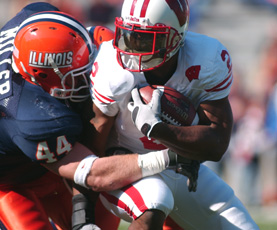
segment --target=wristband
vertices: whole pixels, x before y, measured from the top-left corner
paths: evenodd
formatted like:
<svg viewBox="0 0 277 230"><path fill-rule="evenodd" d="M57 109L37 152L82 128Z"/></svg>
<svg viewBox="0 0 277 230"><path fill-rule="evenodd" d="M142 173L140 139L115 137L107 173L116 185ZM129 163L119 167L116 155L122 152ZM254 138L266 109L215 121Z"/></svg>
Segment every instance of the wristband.
<svg viewBox="0 0 277 230"><path fill-rule="evenodd" d="M97 159L98 159L98 157L94 155L89 155L80 162L74 174L74 181L75 183L87 188L89 188L86 184L86 179L89 173L94 161Z"/></svg>
<svg viewBox="0 0 277 230"><path fill-rule="evenodd" d="M169 149L165 149L165 150L156 151L154 152L150 152L146 154L139 154L138 157L138 166L141 168L142 172L142 177L150 176L161 172L167 168L169 163L168 150Z"/></svg>

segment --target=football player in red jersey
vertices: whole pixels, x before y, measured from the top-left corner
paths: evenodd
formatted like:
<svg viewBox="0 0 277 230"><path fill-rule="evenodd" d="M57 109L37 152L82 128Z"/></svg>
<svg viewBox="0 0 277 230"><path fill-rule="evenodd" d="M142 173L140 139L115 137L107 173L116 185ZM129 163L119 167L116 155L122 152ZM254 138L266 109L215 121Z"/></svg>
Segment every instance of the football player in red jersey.
<svg viewBox="0 0 277 230"><path fill-rule="evenodd" d="M233 122L232 113L228 98L233 78L231 58L226 48L218 40L200 34L187 31L189 20L189 8L187 0L124 0L120 16L115 21L115 35L114 40L103 44L94 62L91 77L91 89L95 116L92 121L98 133L93 139L97 152L103 152L110 148L125 148L133 152L147 153L154 150L170 149L178 154L177 160L183 160L190 163L181 165L185 169L195 169L191 173L197 175L200 161L217 161L221 159L229 144ZM129 229L162 229L164 220L169 217L168 221L164 229L191 229L204 230L208 229L227 230L252 230L258 228L246 209L228 185L207 167L201 163L198 176L197 191L196 183L187 185L186 181L189 174L182 175L174 170L168 169L154 176L149 176L150 170L143 170L143 174L148 176L121 189L100 194L100 198L104 205L119 217L131 223ZM189 98L198 110L199 124L192 126L176 126L161 122L159 107L156 100L147 105L142 103L137 88L149 85L164 85L175 89ZM142 165L147 165L146 161L143 155L138 158ZM154 100L160 92L155 91Z"/></svg>
<svg viewBox="0 0 277 230"><path fill-rule="evenodd" d="M87 133L90 129L83 116L89 116L85 111L86 102L91 101L89 97L89 75L94 58L97 52L92 40L99 46L101 42L109 39L112 32L102 27L90 28L97 31L96 37L91 30L90 35L83 25L70 15L61 12L55 7L47 3L33 3L25 7L1 29L0 34L0 137L0 219L8 229L49 230L53 228L48 220L49 216L60 229L71 229L72 195L66 187L62 178L73 181L78 185L98 191L107 191L117 189L143 177L142 170L138 163L138 154L98 158L85 144L90 147L87 141ZM73 215L79 211L83 201L76 199L73 203ZM73 220L73 229L81 229L84 223L80 222L84 216ZM113 223L113 215L103 214L102 219L109 218L109 223ZM118 225L117 219L114 226L109 229L116 229ZM91 222L90 228L97 229ZM105 230L105 225L98 224Z"/></svg>

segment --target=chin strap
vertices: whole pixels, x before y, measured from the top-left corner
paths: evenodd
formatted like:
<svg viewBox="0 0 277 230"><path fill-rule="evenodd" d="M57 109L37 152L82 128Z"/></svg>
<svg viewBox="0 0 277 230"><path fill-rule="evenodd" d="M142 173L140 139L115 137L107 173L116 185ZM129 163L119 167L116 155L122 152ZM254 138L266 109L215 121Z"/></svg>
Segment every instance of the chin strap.
<svg viewBox="0 0 277 230"><path fill-rule="evenodd" d="M27 71L23 63L21 61L20 64L23 70L27 75L28 73L29 78L30 76L31 81L35 83L36 85L40 85L39 84L36 80L34 76L27 72Z"/></svg>
<svg viewBox="0 0 277 230"><path fill-rule="evenodd" d="M51 56L48 56L48 60L52 67L54 71L60 78L61 79L63 79L64 76L60 71L58 67Z"/></svg>

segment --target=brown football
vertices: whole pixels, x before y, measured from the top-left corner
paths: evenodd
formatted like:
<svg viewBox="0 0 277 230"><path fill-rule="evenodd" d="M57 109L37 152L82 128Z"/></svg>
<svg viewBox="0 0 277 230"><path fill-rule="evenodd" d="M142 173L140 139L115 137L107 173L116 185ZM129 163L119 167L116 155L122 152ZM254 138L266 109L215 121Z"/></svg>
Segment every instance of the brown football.
<svg viewBox="0 0 277 230"><path fill-rule="evenodd" d="M196 110L194 106L191 102L189 98L172 88L166 86L152 85L148 85L139 89L140 95L144 103L148 104L151 100L153 91L156 89L162 90L163 94L161 98L161 103L162 121L171 124L181 126L187 126L194 125L198 124L199 119Z"/></svg>

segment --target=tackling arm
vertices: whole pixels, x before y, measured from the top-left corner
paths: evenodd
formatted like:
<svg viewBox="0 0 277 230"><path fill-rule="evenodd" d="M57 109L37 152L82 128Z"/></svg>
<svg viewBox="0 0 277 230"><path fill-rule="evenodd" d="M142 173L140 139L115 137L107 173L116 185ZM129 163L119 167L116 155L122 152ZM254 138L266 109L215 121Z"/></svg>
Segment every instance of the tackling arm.
<svg viewBox="0 0 277 230"><path fill-rule="evenodd" d="M142 173L141 169L138 165L138 154L130 154L126 155L114 156L99 158L97 158L92 165L86 178L86 185L96 191L107 191L117 189L127 185L131 182L135 181L142 178ZM86 157L91 155L95 156L90 150L80 143L76 143L72 149L67 156L58 161L54 163L48 164L43 164L43 166L65 178L73 181L75 172L80 162Z"/></svg>
<svg viewBox="0 0 277 230"><path fill-rule="evenodd" d="M65 178L73 180L77 183L75 179L78 178L78 184L91 188L95 191L106 191L118 189L142 178L143 177L158 173L164 170L169 164L169 160L167 152L159 151L151 152L143 155L143 157L138 157L138 154L115 155L113 156L99 158L89 149L80 143L75 143L74 147L67 155L57 162L49 164L44 164L45 167ZM95 134L92 138L94 142L94 148L98 152L103 153L108 135L113 124L114 118L106 116L101 116L102 112L95 107L95 116L92 120L93 125L95 125Z"/></svg>

